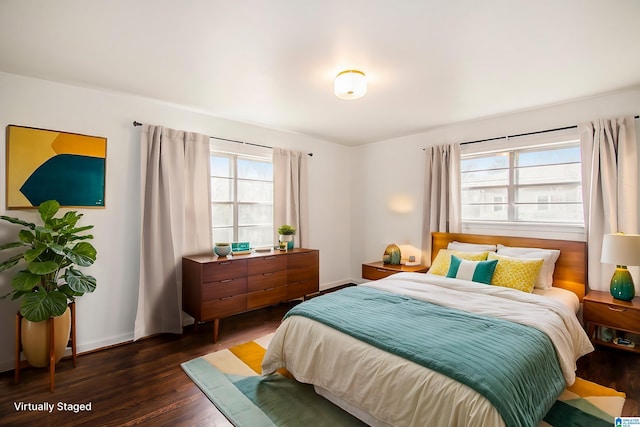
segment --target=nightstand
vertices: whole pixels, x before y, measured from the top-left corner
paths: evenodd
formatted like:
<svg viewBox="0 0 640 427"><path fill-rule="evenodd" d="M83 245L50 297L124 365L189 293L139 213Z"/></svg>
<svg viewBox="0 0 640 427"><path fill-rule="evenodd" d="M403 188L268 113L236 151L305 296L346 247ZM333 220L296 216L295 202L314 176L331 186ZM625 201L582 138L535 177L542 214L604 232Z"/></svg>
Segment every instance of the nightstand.
<svg viewBox="0 0 640 427"><path fill-rule="evenodd" d="M424 273L428 271L428 267L424 265L405 266L404 264L398 265L385 264L381 261L362 264L362 278L370 280L377 280L399 272L417 272Z"/></svg>
<svg viewBox="0 0 640 427"><path fill-rule="evenodd" d="M640 297L637 297L630 301L622 301L613 298L609 292L597 291L589 291L583 300L583 315L584 321L587 326L587 331L590 338L594 344L640 353L640 342L637 342L635 348L629 348L609 342L602 341L597 335L596 331L598 326L603 326L618 331L640 334Z"/></svg>

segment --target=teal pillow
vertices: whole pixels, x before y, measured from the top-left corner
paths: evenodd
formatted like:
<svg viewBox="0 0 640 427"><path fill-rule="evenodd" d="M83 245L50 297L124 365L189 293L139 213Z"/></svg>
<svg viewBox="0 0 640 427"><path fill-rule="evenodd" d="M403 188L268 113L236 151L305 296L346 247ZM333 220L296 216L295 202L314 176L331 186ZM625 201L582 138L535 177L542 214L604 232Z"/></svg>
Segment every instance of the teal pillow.
<svg viewBox="0 0 640 427"><path fill-rule="evenodd" d="M462 279L486 284L490 284L497 265L498 260L478 261L473 261L462 259L452 254L451 259L450 267L446 276L447 277Z"/></svg>

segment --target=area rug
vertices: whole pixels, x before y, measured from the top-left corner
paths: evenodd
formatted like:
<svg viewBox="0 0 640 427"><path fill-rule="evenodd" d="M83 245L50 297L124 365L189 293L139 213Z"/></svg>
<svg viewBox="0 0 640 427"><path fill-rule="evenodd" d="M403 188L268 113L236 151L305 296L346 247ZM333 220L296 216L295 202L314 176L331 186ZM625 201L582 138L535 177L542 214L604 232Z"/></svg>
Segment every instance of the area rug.
<svg viewBox="0 0 640 427"><path fill-rule="evenodd" d="M233 425L240 427L275 426L282 427L312 426L316 427L361 426L365 424L322 397L316 394L312 386L297 382L285 371L266 377L260 376L262 359L273 333L259 339L200 357L181 364L186 373ZM539 427L612 427L615 417L620 416L625 399L624 393L578 378L574 385L565 389Z"/></svg>

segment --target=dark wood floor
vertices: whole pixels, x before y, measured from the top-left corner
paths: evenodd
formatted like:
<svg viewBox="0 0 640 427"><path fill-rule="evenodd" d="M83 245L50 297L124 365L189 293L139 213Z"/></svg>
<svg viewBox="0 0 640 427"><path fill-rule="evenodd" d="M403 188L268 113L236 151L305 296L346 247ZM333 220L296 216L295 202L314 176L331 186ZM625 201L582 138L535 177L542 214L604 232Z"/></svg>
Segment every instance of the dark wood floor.
<svg viewBox="0 0 640 427"><path fill-rule="evenodd" d="M188 327L183 335L163 335L125 345L80 356L76 368L72 367L70 360L62 360L57 367L55 393L48 392L48 373L46 369L27 369L22 372L20 385L13 385L13 372L0 374L0 426L131 426L135 425L172 426L230 426L200 390L182 371L179 364L193 358L257 338L274 331L283 315L294 303L288 303L274 307L232 317L220 322L220 340L215 345L211 343L212 324L201 325L196 332ZM599 349L594 353L581 359L578 364L579 376L626 392L631 400L640 401L640 355L607 349ZM55 410L51 414L33 411L17 411L14 405L20 402L31 403L74 404L91 403L91 411L74 413ZM623 415L637 416L639 412L636 402L627 401Z"/></svg>

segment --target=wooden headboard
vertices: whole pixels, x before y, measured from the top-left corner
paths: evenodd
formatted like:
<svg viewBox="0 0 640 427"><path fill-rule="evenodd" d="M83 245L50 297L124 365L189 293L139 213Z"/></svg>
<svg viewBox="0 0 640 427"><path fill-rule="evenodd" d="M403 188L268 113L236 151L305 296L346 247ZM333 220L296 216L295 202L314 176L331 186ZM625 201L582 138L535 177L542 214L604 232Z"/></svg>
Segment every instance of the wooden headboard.
<svg viewBox="0 0 640 427"><path fill-rule="evenodd" d="M448 233L434 232L432 236L432 262L440 249L446 249L449 242L455 241L467 243L488 244L502 244L506 246L539 248L560 250L560 255L555 265L553 286L566 289L575 293L581 302L585 294L587 279L587 248L585 242L505 236L496 236L454 233Z"/></svg>

